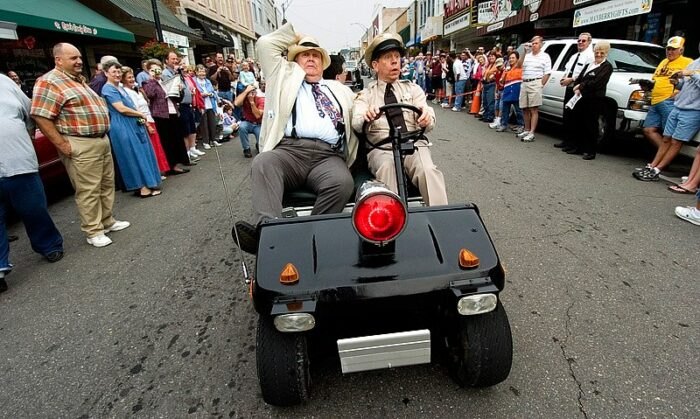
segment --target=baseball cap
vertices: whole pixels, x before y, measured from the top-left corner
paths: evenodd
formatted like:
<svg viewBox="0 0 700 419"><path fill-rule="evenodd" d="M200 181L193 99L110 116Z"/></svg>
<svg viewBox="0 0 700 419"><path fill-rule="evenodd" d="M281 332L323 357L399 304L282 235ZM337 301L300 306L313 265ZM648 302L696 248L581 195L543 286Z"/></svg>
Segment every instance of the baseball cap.
<svg viewBox="0 0 700 419"><path fill-rule="evenodd" d="M684 46L685 40L683 37L679 36L674 36L669 39L666 46L668 48L672 48L676 49L681 48Z"/></svg>

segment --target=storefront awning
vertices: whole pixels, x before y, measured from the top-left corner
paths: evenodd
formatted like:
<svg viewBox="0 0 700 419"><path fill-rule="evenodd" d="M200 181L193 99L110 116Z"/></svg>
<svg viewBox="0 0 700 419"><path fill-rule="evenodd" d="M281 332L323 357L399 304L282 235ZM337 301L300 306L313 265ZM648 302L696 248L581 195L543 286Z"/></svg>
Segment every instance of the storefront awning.
<svg viewBox="0 0 700 419"><path fill-rule="evenodd" d="M235 44L229 32L225 30L220 29L213 24L201 19L190 16L189 20L191 24L201 27L204 33L204 39L213 43L226 47L234 47Z"/></svg>
<svg viewBox="0 0 700 419"><path fill-rule="evenodd" d="M152 25L154 25L154 14L150 0L106 0L120 9L131 17L139 21ZM160 0L157 0L158 13L160 22L163 29L192 38L197 37L197 33L174 15L172 11Z"/></svg>
<svg viewBox="0 0 700 419"><path fill-rule="evenodd" d="M30 1L6 0L0 0L0 15L4 21L9 21L21 26L95 38L101 38L135 43L134 34L101 15L74 0L34 0Z"/></svg>

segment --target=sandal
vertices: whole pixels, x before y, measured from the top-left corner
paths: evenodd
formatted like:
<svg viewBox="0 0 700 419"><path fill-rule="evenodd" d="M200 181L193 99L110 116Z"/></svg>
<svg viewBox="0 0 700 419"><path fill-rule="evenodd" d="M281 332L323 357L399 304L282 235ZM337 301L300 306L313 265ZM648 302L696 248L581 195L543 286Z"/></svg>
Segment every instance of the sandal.
<svg viewBox="0 0 700 419"><path fill-rule="evenodd" d="M695 194L697 190L690 190L683 187L678 184L674 185L672 185L668 187L669 190L675 193L684 194Z"/></svg>

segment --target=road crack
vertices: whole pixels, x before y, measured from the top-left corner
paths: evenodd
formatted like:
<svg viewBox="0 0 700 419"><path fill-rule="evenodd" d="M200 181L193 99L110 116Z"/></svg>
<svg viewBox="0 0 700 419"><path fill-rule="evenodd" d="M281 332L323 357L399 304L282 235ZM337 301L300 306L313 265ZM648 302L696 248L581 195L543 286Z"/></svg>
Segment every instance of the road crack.
<svg viewBox="0 0 700 419"><path fill-rule="evenodd" d="M575 372L573 366L576 360L567 353L567 343L571 333L570 326L571 318L571 314L570 312L576 301L570 296L569 287L566 287L566 293L571 302L566 310L565 331L565 335L564 339L560 341L554 338L554 341L559 344L564 359L567 363L570 376L574 381L578 388L577 404L580 411L585 419L588 419L588 415L583 404L583 392L582 385Z"/></svg>

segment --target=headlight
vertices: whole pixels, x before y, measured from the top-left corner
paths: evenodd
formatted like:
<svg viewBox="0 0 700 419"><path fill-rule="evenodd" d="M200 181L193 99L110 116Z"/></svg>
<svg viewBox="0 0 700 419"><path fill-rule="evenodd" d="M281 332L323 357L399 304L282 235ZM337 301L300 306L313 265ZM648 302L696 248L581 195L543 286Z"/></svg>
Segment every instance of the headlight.
<svg viewBox="0 0 700 419"><path fill-rule="evenodd" d="M274 324L278 331L283 332L302 332L310 330L315 327L315 319L311 313L292 313L290 314L285 314L279 315L274 318Z"/></svg>
<svg viewBox="0 0 700 419"><path fill-rule="evenodd" d="M457 305L458 312L462 315L474 315L486 313L493 311L497 305L497 295L489 293L487 294L483 294L471 295L460 298Z"/></svg>
<svg viewBox="0 0 700 419"><path fill-rule="evenodd" d="M632 110L639 111L648 111L650 104L650 100L647 94L642 90L635 90L630 96L628 104L628 108Z"/></svg>

